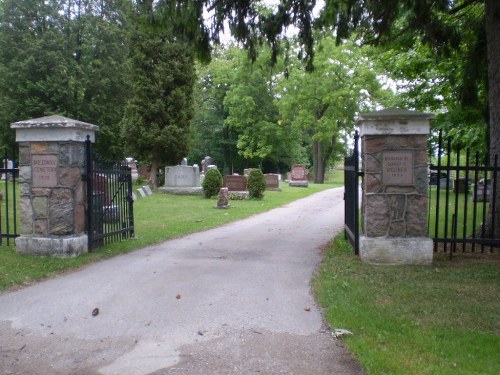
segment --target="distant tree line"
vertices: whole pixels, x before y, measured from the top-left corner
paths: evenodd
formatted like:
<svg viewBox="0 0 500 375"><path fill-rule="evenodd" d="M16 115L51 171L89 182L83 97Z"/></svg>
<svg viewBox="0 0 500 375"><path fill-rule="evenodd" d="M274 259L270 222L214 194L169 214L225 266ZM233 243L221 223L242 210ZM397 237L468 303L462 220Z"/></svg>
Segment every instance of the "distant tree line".
<svg viewBox="0 0 500 375"><path fill-rule="evenodd" d="M178 163L185 155L195 164L209 154L225 173L240 172L246 167L258 166L267 171L286 171L292 163L308 163L317 183L323 181L325 170L342 158L358 112L389 106L397 106L438 113L437 126L476 151L498 150L497 87L499 70L487 65L487 41L495 40L495 18L485 8L498 15L496 0L472 1L426 0L422 2L338 0L328 2L318 18L313 17L314 1L284 0L277 7L268 7L262 1L112 0L0 0L0 147L10 149L14 135L9 126L11 122L53 114L57 114L100 125L95 149L101 158L113 160L131 156L152 167L153 173L163 165ZM236 41L234 45L216 49L225 20ZM288 36L284 30L292 24L298 28L296 36ZM490 61L498 61L498 48L490 50ZM397 89L396 96L384 82Z"/></svg>

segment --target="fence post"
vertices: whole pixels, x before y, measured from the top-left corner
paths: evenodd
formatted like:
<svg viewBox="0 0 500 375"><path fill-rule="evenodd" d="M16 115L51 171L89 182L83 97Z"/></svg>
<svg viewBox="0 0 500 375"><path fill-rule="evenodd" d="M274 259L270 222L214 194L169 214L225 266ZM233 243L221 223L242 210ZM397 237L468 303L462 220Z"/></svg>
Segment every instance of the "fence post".
<svg viewBox="0 0 500 375"><path fill-rule="evenodd" d="M75 256L88 251L87 236L85 232L85 216L86 202L85 185L81 178L85 173L85 158L84 145L87 135L94 141L98 126L59 116L50 116L36 119L21 121L10 125L16 132L16 140L19 144L19 181L21 186L20 207L21 221L20 236L16 238L16 251L21 253L62 256Z"/></svg>
<svg viewBox="0 0 500 375"><path fill-rule="evenodd" d="M375 112L361 114L358 121L360 127L362 170L364 176L362 190L363 233L360 237L360 259L366 262L378 264L431 264L433 254L433 242L428 236L428 162L427 139L430 129L429 120L435 117L430 114L398 109L388 109Z"/></svg>

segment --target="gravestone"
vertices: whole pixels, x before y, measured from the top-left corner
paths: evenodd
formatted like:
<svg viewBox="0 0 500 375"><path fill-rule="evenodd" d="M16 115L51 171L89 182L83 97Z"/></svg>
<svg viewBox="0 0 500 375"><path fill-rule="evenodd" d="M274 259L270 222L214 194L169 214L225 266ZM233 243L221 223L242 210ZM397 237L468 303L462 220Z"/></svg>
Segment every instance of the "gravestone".
<svg viewBox="0 0 500 375"><path fill-rule="evenodd" d="M140 187L142 188L138 188L137 191L138 192L140 197L146 197L148 195L144 188L145 187Z"/></svg>
<svg viewBox="0 0 500 375"><path fill-rule="evenodd" d="M249 199L249 192L247 189L247 180L246 176L235 174L233 175L227 175L223 177L223 186L228 188L228 194L230 199Z"/></svg>
<svg viewBox="0 0 500 375"><path fill-rule="evenodd" d="M6 169L13 169L13 161L8 159L3 159L3 168ZM3 173L5 174L0 174L0 180L6 180L12 176L9 176L9 173Z"/></svg>
<svg viewBox="0 0 500 375"><path fill-rule="evenodd" d="M161 192L170 194L187 195L202 195L203 190L200 184L200 174L198 165L189 166L187 165L180 165L176 166L170 166L165 168L165 181L164 186L157 189Z"/></svg>
<svg viewBox="0 0 500 375"><path fill-rule="evenodd" d="M485 180L483 177L477 184L474 190L474 201L479 202L484 201L488 202L490 200L490 196L492 189L492 180L490 179Z"/></svg>
<svg viewBox="0 0 500 375"><path fill-rule="evenodd" d="M264 174L264 175L266 182L266 190L269 190L280 191L280 181L279 177L281 177L277 174Z"/></svg>
<svg viewBox="0 0 500 375"><path fill-rule="evenodd" d="M86 194L82 177L85 173L85 142L88 135L91 142L95 142L95 134L98 126L59 116L49 116L36 119L21 121L11 124L11 128L16 130L16 140L19 144L20 213L21 217L20 236L16 238L16 251L21 253L62 256L75 256L88 251L88 239L85 226Z"/></svg>
<svg viewBox="0 0 500 375"><path fill-rule="evenodd" d="M289 186L296 187L308 187L307 172L305 165L301 164L296 164L292 166L290 173Z"/></svg>
<svg viewBox="0 0 500 375"><path fill-rule="evenodd" d="M247 189L247 179L245 176L239 175L226 175L223 179L223 186L228 188L229 193L230 192L239 191L246 191Z"/></svg>
<svg viewBox="0 0 500 375"><path fill-rule="evenodd" d="M218 201L216 206L214 206L214 208L225 209L229 208L230 206L228 202L228 198L229 192L227 187L222 187L219 192L218 197Z"/></svg>
<svg viewBox="0 0 500 375"><path fill-rule="evenodd" d="M127 166L131 168L131 170L132 180L135 181L138 179L139 175L139 173L137 167L137 160L131 157L127 157L125 160L127 164Z"/></svg>
<svg viewBox="0 0 500 375"><path fill-rule="evenodd" d="M149 185L145 185L144 184L143 189L148 196L153 194L153 193L150 186Z"/></svg>
<svg viewBox="0 0 500 375"><path fill-rule="evenodd" d="M361 114L358 120L360 128L362 168L363 175L362 192L363 233L360 237L360 258L364 261L377 264L428 264L432 262L433 242L428 236L428 188L429 184L428 171L427 137L430 130L429 120L435 117L431 114L397 109L390 109L381 111Z"/></svg>

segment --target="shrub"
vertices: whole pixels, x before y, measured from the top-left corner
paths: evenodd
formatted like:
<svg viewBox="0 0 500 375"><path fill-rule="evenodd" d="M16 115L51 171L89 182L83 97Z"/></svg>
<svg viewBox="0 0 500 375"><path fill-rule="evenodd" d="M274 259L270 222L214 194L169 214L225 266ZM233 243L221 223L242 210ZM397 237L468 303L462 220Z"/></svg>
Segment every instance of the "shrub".
<svg viewBox="0 0 500 375"><path fill-rule="evenodd" d="M252 169L248 176L248 180L247 184L249 193L251 198L263 198L266 185L266 181L264 175L260 169Z"/></svg>
<svg viewBox="0 0 500 375"><path fill-rule="evenodd" d="M221 173L216 169L209 169L206 174L202 184L203 189L205 198L210 198L213 196L218 195L219 191L223 184L223 179Z"/></svg>

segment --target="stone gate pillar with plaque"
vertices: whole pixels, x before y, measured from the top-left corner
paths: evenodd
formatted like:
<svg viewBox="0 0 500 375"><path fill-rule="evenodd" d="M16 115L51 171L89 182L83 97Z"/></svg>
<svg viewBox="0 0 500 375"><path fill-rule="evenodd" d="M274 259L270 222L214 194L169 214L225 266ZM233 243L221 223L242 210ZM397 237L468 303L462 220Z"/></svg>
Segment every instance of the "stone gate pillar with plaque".
<svg viewBox="0 0 500 375"><path fill-rule="evenodd" d="M88 251L88 245L85 224L86 195L84 190L85 186L83 179L85 163L85 141L88 134L94 142L98 126L59 116L46 117L12 123L11 128L16 130L16 140L19 144L20 217L21 215L20 236L16 238L16 251L20 253L61 256L75 256Z"/></svg>
<svg viewBox="0 0 500 375"><path fill-rule="evenodd" d="M373 264L431 264L433 255L433 242L428 236L428 164L427 137L430 131L430 120L435 117L431 114L398 109L388 109L359 115L358 124L360 128L362 168L364 174L362 189L362 232L359 253L362 260Z"/></svg>

